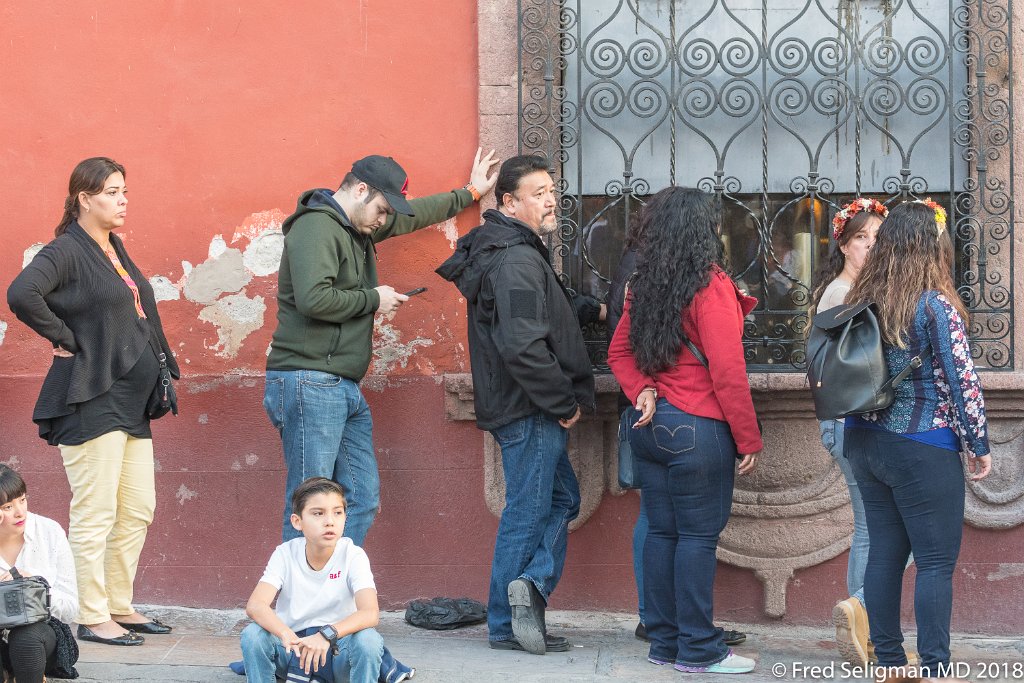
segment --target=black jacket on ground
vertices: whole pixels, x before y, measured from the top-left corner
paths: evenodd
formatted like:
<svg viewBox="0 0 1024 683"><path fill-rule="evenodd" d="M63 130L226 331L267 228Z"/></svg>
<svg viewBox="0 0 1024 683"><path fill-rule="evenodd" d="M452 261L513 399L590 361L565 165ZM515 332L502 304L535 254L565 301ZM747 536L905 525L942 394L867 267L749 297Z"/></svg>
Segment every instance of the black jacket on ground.
<svg viewBox="0 0 1024 683"><path fill-rule="evenodd" d="M495 429L538 411L558 419L571 418L579 407L588 412L594 409L594 379L587 351L571 300L548 261L546 248L540 238L526 225L493 209L482 214L486 222L460 239L456 251L436 272L443 278L455 283L467 301L468 332L477 426L485 430Z"/></svg>
<svg viewBox="0 0 1024 683"><path fill-rule="evenodd" d="M72 414L75 406L106 393L116 381L127 374L149 348L152 324L173 377L179 378L179 370L163 332L151 285L127 254L120 237L110 234L110 242L119 259L138 287L141 303L147 318L140 318L136 310L133 295L99 245L76 223L72 223L64 234L47 244L15 279L7 291L9 306L19 319L53 344L73 353L71 358L55 357L43 383L32 417L42 428L48 420Z"/></svg>

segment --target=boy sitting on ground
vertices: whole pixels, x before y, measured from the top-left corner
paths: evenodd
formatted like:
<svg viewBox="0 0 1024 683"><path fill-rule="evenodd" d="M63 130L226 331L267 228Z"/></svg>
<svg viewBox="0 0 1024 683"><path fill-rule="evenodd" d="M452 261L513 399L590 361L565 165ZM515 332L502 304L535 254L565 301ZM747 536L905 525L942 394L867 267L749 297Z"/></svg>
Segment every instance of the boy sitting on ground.
<svg viewBox="0 0 1024 683"><path fill-rule="evenodd" d="M276 676L291 681L309 680L310 673L325 681L344 681L347 673L350 683L377 683L384 643L374 627L378 624L379 612L376 589L366 553L343 536L346 504L342 486L326 478L310 478L299 485L293 493L291 523L304 536L281 544L275 550L260 581L248 601L245 612L254 621L241 634L241 644L247 681L257 683L275 683ZM271 606L277 596L277 611Z"/></svg>

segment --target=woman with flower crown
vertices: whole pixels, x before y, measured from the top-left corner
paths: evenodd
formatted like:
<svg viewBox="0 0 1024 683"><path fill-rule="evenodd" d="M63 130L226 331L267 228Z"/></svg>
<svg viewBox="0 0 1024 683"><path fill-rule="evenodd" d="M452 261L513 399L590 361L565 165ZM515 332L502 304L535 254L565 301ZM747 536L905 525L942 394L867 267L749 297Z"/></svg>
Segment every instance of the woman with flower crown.
<svg viewBox="0 0 1024 683"><path fill-rule="evenodd" d="M854 521L854 528L847 568L847 598L836 605L833 611L838 649L845 660L857 665L866 666L869 660L871 645L868 639L868 619L864 604L863 586L869 548L869 537L862 499L848 459L843 456L843 419L819 421L822 443L836 461L848 486ZM816 313L841 305L857 278L871 248L883 219L888 215L888 209L875 199L860 197L845 205L833 219L833 239L828 259L819 270L812 296L810 310Z"/></svg>
<svg viewBox="0 0 1024 683"><path fill-rule="evenodd" d="M991 466L984 403L967 336L967 312L952 281L953 249L943 209L933 201L908 202L892 209L880 227L875 241L844 303L874 302L889 371L893 376L920 359L908 380L897 385L895 402L881 411L848 417L844 426L845 451L863 500L871 544L865 575L865 597L871 637L880 666L907 665L900 622L902 580L908 557L913 550L917 569L914 599L922 677L937 675L950 662L949 629L952 607L952 579L961 543L965 496L963 453L972 481L988 476Z"/></svg>

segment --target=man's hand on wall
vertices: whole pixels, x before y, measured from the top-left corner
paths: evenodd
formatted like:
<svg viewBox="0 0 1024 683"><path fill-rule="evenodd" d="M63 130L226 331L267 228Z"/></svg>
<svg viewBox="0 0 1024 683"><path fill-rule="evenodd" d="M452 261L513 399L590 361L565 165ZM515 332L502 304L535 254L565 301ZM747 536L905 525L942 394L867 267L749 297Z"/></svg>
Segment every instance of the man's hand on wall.
<svg viewBox="0 0 1024 683"><path fill-rule="evenodd" d="M500 159L495 158L495 150L492 149L487 155L481 158L482 152L482 148L478 148L474 159L469 182L479 193L483 197L493 190L497 180L497 171L488 176L489 170L499 163Z"/></svg>

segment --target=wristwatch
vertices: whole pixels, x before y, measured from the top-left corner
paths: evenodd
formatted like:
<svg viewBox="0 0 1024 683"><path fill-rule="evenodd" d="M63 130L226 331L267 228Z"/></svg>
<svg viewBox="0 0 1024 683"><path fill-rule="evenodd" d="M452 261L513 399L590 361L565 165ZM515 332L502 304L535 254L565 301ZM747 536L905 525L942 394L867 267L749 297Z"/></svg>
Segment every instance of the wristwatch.
<svg viewBox="0 0 1024 683"><path fill-rule="evenodd" d="M338 633L332 625L326 624L319 629L318 633L329 642L332 647L336 645L338 638Z"/></svg>

